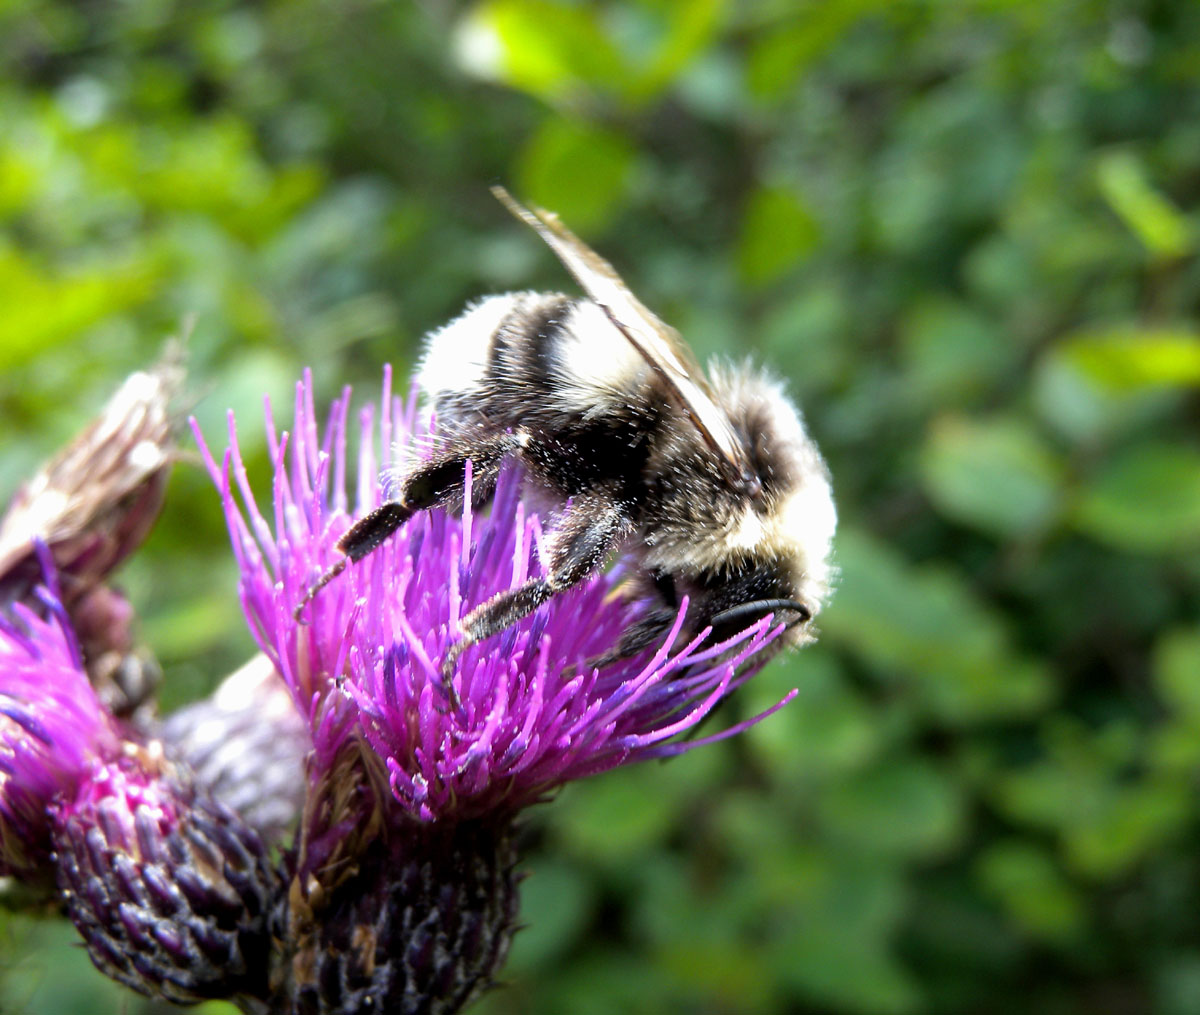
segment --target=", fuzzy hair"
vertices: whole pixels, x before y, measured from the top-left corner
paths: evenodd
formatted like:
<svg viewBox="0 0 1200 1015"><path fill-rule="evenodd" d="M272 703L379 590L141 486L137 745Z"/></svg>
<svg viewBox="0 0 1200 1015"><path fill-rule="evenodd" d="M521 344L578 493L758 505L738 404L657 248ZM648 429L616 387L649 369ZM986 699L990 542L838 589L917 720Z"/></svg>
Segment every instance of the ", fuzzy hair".
<svg viewBox="0 0 1200 1015"><path fill-rule="evenodd" d="M775 379L747 363L738 367L721 365L711 372L714 401L727 415L746 444L765 491L760 502L721 495L720 484L709 479L717 470L707 469L691 438L669 442L662 467L673 457L694 463L706 480L685 494L685 512L673 527L678 531L659 534L652 543L660 552L646 556L648 566L671 570L734 567L762 557L791 561L797 578L810 587L804 598L818 605L827 597L831 573L830 556L836 517L828 468L805 429L799 412Z"/></svg>
<svg viewBox="0 0 1200 1015"><path fill-rule="evenodd" d="M427 337L425 351L417 373L417 381L422 390L436 400L441 395L451 392L461 392L478 387L483 382L487 369L489 354L499 329L524 302L541 299L539 294L526 292L494 295L469 304L459 316Z"/></svg>
<svg viewBox="0 0 1200 1015"><path fill-rule="evenodd" d="M644 387L651 373L648 365L628 342L612 342L612 325L601 309L589 299L573 302L562 322L561 339L554 353L555 398L565 411L575 413L581 410L585 418L594 418L609 413L619 413L628 402L628 392Z"/></svg>
<svg viewBox="0 0 1200 1015"><path fill-rule="evenodd" d="M700 378L754 474L759 488L757 497L730 484L718 456L652 368L593 301L551 293L519 292L487 298L429 337L419 377L437 420L433 455L472 457L472 448L493 434L513 433L510 454L523 462L541 502L561 509L573 498L596 494L617 505L625 524L610 549L624 553L642 570L695 601L695 629L745 598L798 600L813 617L828 597L833 573L830 556L836 517L828 469L780 381L750 364L714 364L708 378Z"/></svg>

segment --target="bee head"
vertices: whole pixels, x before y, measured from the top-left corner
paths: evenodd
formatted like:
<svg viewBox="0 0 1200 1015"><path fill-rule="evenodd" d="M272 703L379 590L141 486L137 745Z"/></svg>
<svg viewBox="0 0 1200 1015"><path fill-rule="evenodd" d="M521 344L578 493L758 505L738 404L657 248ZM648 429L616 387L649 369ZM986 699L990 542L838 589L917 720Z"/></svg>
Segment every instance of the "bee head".
<svg viewBox="0 0 1200 1015"><path fill-rule="evenodd" d="M763 598L784 610L783 599L804 605L809 615L815 613L828 593L833 568L829 560L836 516L827 466L805 428L800 413L777 381L748 365L740 368L723 367L713 371L712 384L716 399L726 413L742 445L745 463L737 490L744 498L723 536L726 552L753 568L760 562L779 562L790 574L787 593Z"/></svg>

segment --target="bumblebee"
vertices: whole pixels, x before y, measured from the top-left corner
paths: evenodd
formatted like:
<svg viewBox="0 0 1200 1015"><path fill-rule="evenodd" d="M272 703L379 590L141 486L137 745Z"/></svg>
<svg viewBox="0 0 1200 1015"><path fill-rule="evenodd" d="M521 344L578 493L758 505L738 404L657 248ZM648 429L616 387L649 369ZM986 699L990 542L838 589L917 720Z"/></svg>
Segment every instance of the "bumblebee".
<svg viewBox="0 0 1200 1015"><path fill-rule="evenodd" d="M789 625L768 651L812 639L811 622L829 595L833 571L830 559L836 516L828 468L781 384L756 367L722 365L703 372L680 336L638 301L609 263L586 246L551 213L523 208L503 188L493 188L500 201L540 235L587 295L523 292L491 296L469 306L459 318L429 335L417 378L437 417L430 455L401 470L393 498L351 526L337 544L344 557L313 586L304 602L345 567L369 554L417 511L462 504L465 463L472 462L472 500L486 504L505 461L519 460L529 481L558 508L546 532L544 574L477 606L461 620L461 635L442 665L447 675L465 648L508 628L557 594L585 580L619 552L633 564L635 593L652 597L657 605L625 633L606 660L634 655L667 633L686 595L685 635L710 627L714 641L732 635L754 620L771 613Z"/></svg>

